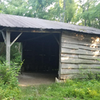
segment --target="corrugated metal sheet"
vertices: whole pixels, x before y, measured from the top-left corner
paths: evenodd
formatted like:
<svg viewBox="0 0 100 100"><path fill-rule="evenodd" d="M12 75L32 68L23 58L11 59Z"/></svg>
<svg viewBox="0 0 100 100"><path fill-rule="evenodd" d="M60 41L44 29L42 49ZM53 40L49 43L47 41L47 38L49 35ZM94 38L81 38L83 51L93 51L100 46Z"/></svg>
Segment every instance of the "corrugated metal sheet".
<svg viewBox="0 0 100 100"><path fill-rule="evenodd" d="M99 29L83 26L74 25L70 24L61 22L52 21L41 19L35 18L25 17L13 15L4 14L0 14L0 26L6 27L17 28L33 28L37 29L35 28L46 29L59 29L70 30L80 32L95 34L100 34L100 30Z"/></svg>

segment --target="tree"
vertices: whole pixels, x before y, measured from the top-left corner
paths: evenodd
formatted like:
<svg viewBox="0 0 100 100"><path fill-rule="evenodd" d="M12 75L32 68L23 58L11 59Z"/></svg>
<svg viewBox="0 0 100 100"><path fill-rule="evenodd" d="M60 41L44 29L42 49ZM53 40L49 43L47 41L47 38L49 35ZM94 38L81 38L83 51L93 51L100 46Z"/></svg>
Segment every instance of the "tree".
<svg viewBox="0 0 100 100"><path fill-rule="evenodd" d="M35 17L45 19L52 19L50 18L49 17L50 14L48 13L51 13L51 16L53 12L52 11L50 11L54 9L48 10L48 7L54 4L57 0L52 0L46 1L48 0L26 0L28 1L24 0L5 0L1 2L0 6L2 13L11 14L25 16L31 17Z"/></svg>
<svg viewBox="0 0 100 100"><path fill-rule="evenodd" d="M86 26L90 26L98 28L98 24L100 27L99 20L99 16L100 18L99 12L100 14L99 8L100 10L99 6L100 8L100 3L99 5L98 0L88 0L85 2L84 2L81 0L79 0L78 10L79 10L76 17L76 21L82 20L81 21L82 23L81 24Z"/></svg>
<svg viewBox="0 0 100 100"><path fill-rule="evenodd" d="M17 15L21 15L22 16L26 14L28 10L27 2L25 2L22 0L16 0L18 1L14 0L5 0L1 2L2 8L1 6L2 13L9 14Z"/></svg>
<svg viewBox="0 0 100 100"><path fill-rule="evenodd" d="M76 6L74 0L67 0L66 3L65 11L65 15L64 22L70 23L72 20L76 11Z"/></svg>
<svg viewBox="0 0 100 100"><path fill-rule="evenodd" d="M78 1L77 5L76 2L73 0L48 0L50 1L44 0L2 0L0 3L0 13L2 13L18 15L32 17L40 18L44 19L60 21L70 23L74 23L74 24L80 21L81 22L80 25L90 26L98 28L100 28L100 3L97 2L100 0L85 0L87 1L82 0L78 0Z"/></svg>
<svg viewBox="0 0 100 100"><path fill-rule="evenodd" d="M95 6L95 7L91 9L91 18L93 21L92 22L92 26L98 28L100 28L100 2L99 4Z"/></svg>
<svg viewBox="0 0 100 100"><path fill-rule="evenodd" d="M44 0L28 0L28 2L27 2L29 6L28 9L29 7L28 13L27 11L26 16L31 16L44 19L48 19L48 11L47 11L49 6L53 4L56 0L48 0L50 1Z"/></svg>

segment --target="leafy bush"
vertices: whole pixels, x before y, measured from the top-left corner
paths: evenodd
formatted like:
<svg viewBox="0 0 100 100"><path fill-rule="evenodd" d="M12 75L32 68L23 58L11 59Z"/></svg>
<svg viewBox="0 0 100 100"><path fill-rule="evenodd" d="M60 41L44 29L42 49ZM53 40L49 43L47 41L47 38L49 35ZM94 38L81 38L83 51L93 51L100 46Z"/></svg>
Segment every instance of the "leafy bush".
<svg viewBox="0 0 100 100"><path fill-rule="evenodd" d="M21 48L22 48L20 43L14 43L11 47L11 60L12 62L21 63L21 54L22 56Z"/></svg>
<svg viewBox="0 0 100 100"><path fill-rule="evenodd" d="M17 77L19 73L20 67L17 67L17 64L14 63L10 65L12 66L7 65L7 63L0 63L0 100L15 100L16 97L18 100L19 96L19 95L21 91L18 85L18 81Z"/></svg>
<svg viewBox="0 0 100 100"><path fill-rule="evenodd" d="M3 55L1 56L0 57L0 61L2 64L5 60L6 59L4 55Z"/></svg>

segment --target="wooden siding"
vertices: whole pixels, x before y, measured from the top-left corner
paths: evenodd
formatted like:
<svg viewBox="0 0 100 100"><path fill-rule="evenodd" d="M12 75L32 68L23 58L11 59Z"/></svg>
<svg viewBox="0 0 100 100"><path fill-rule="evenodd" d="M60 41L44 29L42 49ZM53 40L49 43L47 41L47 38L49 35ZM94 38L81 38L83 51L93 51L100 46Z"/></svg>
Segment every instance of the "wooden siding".
<svg viewBox="0 0 100 100"><path fill-rule="evenodd" d="M62 34L61 41L61 69L60 79L74 78L76 77L83 78L87 77L86 73L93 72L98 73L96 72L100 72L100 60L99 62L100 56L100 38L98 36L94 35L76 33L70 32L71 33L67 32L63 32ZM84 74L83 76L81 75Z"/></svg>

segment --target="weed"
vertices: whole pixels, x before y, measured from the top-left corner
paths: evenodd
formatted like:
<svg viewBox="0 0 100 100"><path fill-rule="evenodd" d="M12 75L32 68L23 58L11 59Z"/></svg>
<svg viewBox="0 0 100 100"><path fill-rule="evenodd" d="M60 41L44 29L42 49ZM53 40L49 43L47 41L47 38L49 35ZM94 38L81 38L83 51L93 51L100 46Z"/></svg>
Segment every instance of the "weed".
<svg viewBox="0 0 100 100"><path fill-rule="evenodd" d="M8 67L10 66L6 64L8 63L1 63L0 66L0 100L3 100L1 99L6 100L14 100L16 98L17 100L20 96L19 95L21 92L20 88L18 86L18 81L17 77L20 69L19 67L17 68L16 69L16 65L17 64L13 63L13 66Z"/></svg>

